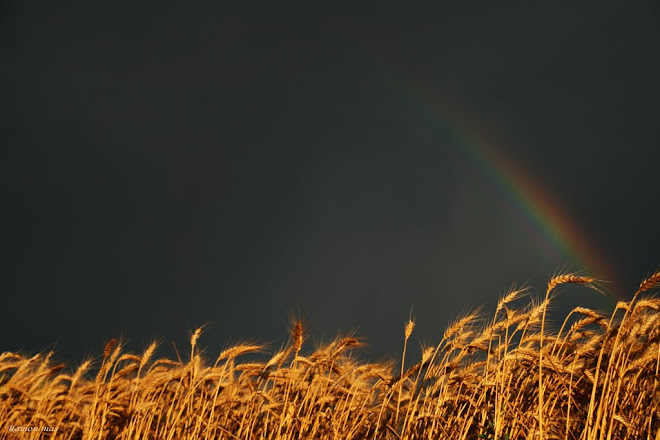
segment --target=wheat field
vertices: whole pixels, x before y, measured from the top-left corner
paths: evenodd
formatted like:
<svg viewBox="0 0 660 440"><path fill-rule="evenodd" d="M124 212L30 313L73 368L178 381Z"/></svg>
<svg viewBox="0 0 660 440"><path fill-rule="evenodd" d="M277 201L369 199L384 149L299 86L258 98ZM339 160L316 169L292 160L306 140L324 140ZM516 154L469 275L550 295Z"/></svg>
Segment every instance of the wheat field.
<svg viewBox="0 0 660 440"><path fill-rule="evenodd" d="M411 319L402 327L403 357L386 363L360 362L353 352L363 341L352 336L340 337L328 344L305 353L306 330L300 320L292 320L289 340L275 353L258 344L239 344L223 350L216 359L205 359L198 346L201 328L192 333L189 353L182 361L156 357L156 342L139 355L125 352L121 341L111 339L95 363L89 358L76 368L52 363L53 352L29 356L8 352L0 354L0 439L148 439L152 440L225 439L573 439L660 439L660 300L651 297L660 280L660 270L644 280L630 302L620 301L610 316L580 306L572 310L555 332L550 331L546 312L560 285L572 283L598 289L596 279L572 274L557 275L550 280L544 295L534 300L526 288L509 290L489 316L477 311L460 316L445 331L438 345L422 347L420 359L406 359L406 351L416 323Z"/></svg>

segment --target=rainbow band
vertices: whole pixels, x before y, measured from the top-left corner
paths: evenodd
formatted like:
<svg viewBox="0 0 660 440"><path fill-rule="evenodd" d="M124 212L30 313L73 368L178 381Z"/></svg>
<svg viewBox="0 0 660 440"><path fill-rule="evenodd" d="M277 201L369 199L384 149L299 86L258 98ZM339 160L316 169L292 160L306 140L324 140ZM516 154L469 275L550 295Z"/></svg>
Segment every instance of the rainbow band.
<svg viewBox="0 0 660 440"><path fill-rule="evenodd" d="M601 280L617 281L616 273L597 248L593 246L579 226L560 204L556 202L535 182L510 160L495 154L495 148L488 147L489 143L469 134L470 130L458 129L455 120L439 110L435 110L423 98L423 94L410 92L405 94L399 93L415 116L424 122L423 126L431 130L432 141L437 143L438 137L442 138L474 168L489 187L493 188L516 221L526 232L535 245L554 261L563 259L571 270L594 276Z"/></svg>

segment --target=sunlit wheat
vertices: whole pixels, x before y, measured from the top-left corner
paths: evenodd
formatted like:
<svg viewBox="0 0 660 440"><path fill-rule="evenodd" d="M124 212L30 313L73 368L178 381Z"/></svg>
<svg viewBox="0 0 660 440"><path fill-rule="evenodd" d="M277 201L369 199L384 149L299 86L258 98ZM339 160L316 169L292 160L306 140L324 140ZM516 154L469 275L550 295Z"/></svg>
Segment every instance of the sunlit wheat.
<svg viewBox="0 0 660 440"><path fill-rule="evenodd" d="M298 318L291 321L290 340L278 351L267 354L267 347L247 342L223 349L211 363L204 360L198 345L204 334L201 328L191 333L189 355L184 362L155 357L157 344L152 344L141 354L127 353L121 340L110 339L97 362L87 359L74 369L52 362L52 352L33 356L8 352L0 354L0 439L173 439L436 439L659 439L660 433L660 302L651 295L660 282L660 271L644 280L630 302L619 302L611 316L580 306L568 313L557 332L549 331L547 309L560 285L568 283L597 287L593 278L564 273L549 280L544 297L525 302L530 288L512 289L499 300L493 316L485 316L478 310L462 315L448 327L437 344L422 347L420 360L405 358L415 325L412 317L403 325L403 353L399 362L363 363L353 352L363 342L350 334L309 352L304 351L306 329Z"/></svg>

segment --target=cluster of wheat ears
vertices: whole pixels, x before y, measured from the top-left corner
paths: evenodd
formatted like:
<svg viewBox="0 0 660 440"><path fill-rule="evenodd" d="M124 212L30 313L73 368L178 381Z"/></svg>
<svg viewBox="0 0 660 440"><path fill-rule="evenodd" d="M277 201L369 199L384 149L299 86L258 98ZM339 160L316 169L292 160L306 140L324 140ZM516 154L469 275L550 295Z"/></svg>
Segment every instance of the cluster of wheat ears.
<svg viewBox="0 0 660 440"><path fill-rule="evenodd" d="M593 278L569 274L552 277L543 298L522 301L528 289L513 289L499 300L494 315L487 318L478 312L466 314L450 325L437 345L422 348L421 359L408 363L405 352L415 325L412 319L404 325L403 358L395 363L362 363L350 352L362 343L354 337L342 337L307 354L302 351L306 332L300 320L294 320L287 346L262 362L242 361L247 353L266 352L262 345L242 344L226 349L212 363L203 359L197 346L200 328L191 335L189 359L182 360L154 359L155 342L140 355L123 352L121 341L110 340L93 373L90 359L71 372L63 365L53 365L51 352L30 357L5 351L0 357L0 438L127 439L441 439L660 439L660 301L648 295L660 281L660 270L644 281L630 302L619 302L610 317L580 306L571 311L558 331L552 332L546 327L546 312L559 284L572 283L598 288Z"/></svg>

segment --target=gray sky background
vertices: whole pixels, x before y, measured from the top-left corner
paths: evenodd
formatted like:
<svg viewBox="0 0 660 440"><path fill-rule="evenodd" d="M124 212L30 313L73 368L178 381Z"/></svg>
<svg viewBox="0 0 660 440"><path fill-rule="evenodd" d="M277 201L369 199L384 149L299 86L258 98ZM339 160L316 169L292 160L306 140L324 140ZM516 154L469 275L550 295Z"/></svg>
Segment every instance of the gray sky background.
<svg viewBox="0 0 660 440"><path fill-rule="evenodd" d="M315 340L354 330L370 345L368 357L389 356L401 350L402 329L412 307L418 323L415 338L437 342L448 321L471 306L490 304L514 281L542 288L555 270L575 262L547 256L533 241L484 174L439 127L457 123L462 136L489 141L492 154L515 161L553 199L617 273L605 275L620 296L630 292L659 262L658 196L659 192L660 12L654 1L548 3L454 2L404 9L398 5L333 10L312 6L229 7L220 1L199 4L55 2L15 1L0 6L2 109L0 287L4 304L0 330L0 349L37 351L54 346L62 358L78 361L84 353L98 353L109 338L123 334L137 350L158 336L166 353L172 340L184 346L189 330L210 323L202 342L212 356L228 343L248 338L276 342L285 336L288 312L301 311ZM580 304L605 307L608 302L578 288L559 298L562 308Z"/></svg>

